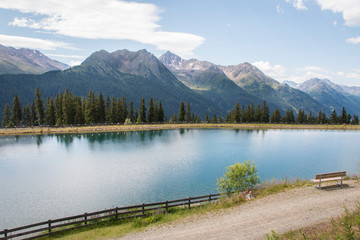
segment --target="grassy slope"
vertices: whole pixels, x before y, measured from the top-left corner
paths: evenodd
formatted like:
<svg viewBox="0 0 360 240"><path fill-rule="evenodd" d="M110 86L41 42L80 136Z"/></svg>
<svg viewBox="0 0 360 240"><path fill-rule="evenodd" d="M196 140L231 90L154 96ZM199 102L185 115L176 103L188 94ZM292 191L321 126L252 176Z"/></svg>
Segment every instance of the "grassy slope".
<svg viewBox="0 0 360 240"><path fill-rule="evenodd" d="M59 239L73 240L74 239L80 240L84 239L110 239L123 236L129 233L133 233L139 231L143 231L149 227L160 226L166 224L172 224L188 220L194 220L202 215L215 213L230 208L237 206L245 202L244 198L241 194L236 194L231 197L224 197L219 202L208 204L198 207L192 207L191 209L183 208L179 208L172 210L167 214L162 214L153 216L146 218L139 218L135 220L131 220L126 222L122 222L109 223L85 229L80 229L54 236L54 238ZM256 189L253 194L258 198L262 198L272 194L274 194L296 188L306 187L312 185L309 181L296 179L291 181L287 180L265 182Z"/></svg>

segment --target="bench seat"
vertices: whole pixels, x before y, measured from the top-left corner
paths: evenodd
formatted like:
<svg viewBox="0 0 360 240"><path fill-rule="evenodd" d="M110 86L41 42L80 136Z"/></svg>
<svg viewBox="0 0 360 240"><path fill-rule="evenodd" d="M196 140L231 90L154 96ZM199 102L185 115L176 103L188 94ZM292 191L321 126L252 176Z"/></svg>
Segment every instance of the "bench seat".
<svg viewBox="0 0 360 240"><path fill-rule="evenodd" d="M314 179L310 180L313 182L318 183L320 184L317 186L316 185L314 186L320 189L321 189L321 182L330 181L337 181L337 185L343 186L342 183L343 180L346 175L346 172L344 171L342 172L336 172L321 174L316 175ZM338 184L339 179L341 182L341 184Z"/></svg>

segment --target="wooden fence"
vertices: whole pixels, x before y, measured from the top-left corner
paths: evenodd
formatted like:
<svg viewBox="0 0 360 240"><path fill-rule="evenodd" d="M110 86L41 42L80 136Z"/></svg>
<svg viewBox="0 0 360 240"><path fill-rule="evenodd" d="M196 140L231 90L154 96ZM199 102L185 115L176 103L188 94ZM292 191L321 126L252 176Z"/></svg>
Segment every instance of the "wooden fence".
<svg viewBox="0 0 360 240"><path fill-rule="evenodd" d="M32 239L46 236L63 231L89 226L100 222L121 220L154 215L168 212L170 208L178 207L182 206L190 209L194 205L199 205L204 203L218 200L220 194L209 194L211 195L200 196L168 201L123 207L118 207L111 209L94 212L86 213L85 214L62 218L41 222L24 226L0 231L0 240L4 240L16 238L25 239Z"/></svg>

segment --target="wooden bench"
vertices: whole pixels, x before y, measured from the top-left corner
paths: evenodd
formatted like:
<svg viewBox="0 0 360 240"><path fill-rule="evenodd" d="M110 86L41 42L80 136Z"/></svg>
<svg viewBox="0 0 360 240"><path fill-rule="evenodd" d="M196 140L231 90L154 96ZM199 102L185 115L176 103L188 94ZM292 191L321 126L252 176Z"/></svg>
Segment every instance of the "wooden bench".
<svg viewBox="0 0 360 240"><path fill-rule="evenodd" d="M319 189L321 189L321 182L330 181L337 181L337 185L343 186L342 183L343 179L346 175L346 171L342 171L344 172L337 172L321 174L316 175L314 179L310 180L313 182L319 183L319 185L314 185ZM338 182L340 179L341 183L339 185Z"/></svg>

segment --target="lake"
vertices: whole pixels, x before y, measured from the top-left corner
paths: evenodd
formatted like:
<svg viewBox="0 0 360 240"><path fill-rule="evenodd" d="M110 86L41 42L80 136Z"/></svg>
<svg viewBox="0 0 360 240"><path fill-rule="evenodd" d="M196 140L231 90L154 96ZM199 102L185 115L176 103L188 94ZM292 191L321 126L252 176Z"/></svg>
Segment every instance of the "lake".
<svg viewBox="0 0 360 240"><path fill-rule="evenodd" d="M359 174L360 154L360 131L292 130L263 130L184 129L176 130L147 131L89 134L63 134L36 136L14 136L0 137L0 229L15 227L40 221L127 205L169 200L212 193L216 193L216 182L229 165L250 159L255 162L261 180L299 177L309 179L318 173L337 171L346 171L352 174Z"/></svg>

